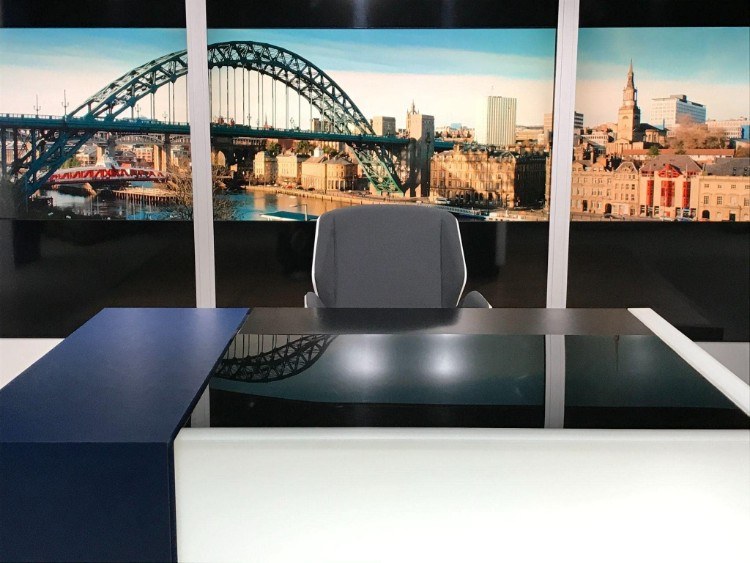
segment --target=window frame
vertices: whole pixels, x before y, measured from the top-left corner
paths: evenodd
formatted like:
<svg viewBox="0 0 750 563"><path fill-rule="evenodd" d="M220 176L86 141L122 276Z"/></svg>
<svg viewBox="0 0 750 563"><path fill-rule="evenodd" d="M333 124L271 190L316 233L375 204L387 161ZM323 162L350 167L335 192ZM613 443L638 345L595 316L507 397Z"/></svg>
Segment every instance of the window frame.
<svg viewBox="0 0 750 563"><path fill-rule="evenodd" d="M565 308L567 299L568 263L568 247L571 201L571 173L569 157L573 150L574 130L574 112L580 0L559 0L556 33L556 47L553 101L553 130L558 131L551 157L551 176L546 307ZM196 304L198 308L216 308L215 268L213 214L210 187L210 151L208 69L206 48L207 42L207 17L206 0L185 0L188 61L191 69L203 69L188 73L190 128L193 164L194 207L193 214L195 249Z"/></svg>

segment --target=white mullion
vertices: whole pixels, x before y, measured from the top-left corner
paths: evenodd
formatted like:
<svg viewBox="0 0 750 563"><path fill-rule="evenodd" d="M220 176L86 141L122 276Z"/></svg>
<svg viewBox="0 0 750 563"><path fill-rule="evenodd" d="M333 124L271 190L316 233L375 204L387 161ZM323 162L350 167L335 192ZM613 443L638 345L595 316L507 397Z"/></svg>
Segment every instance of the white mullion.
<svg viewBox="0 0 750 563"><path fill-rule="evenodd" d="M579 0L559 0L558 24L557 28L553 117L553 135L554 140L551 164L551 181L547 290L546 306L550 308L565 308L567 295L571 185L571 157L573 149L573 139L579 11Z"/></svg>
<svg viewBox="0 0 750 563"><path fill-rule="evenodd" d="M189 71L187 75L193 189L193 214L195 257L196 306L200 308L212 308L216 306L213 212L210 134L210 125L207 46L206 0L185 0L188 62Z"/></svg>
<svg viewBox="0 0 750 563"><path fill-rule="evenodd" d="M565 335L545 335L545 419L544 428L564 428L565 400L565 384L566 366Z"/></svg>
<svg viewBox="0 0 750 563"><path fill-rule="evenodd" d="M645 325L668 346L745 413L750 416L750 386L708 353L650 308L631 308L627 310Z"/></svg>

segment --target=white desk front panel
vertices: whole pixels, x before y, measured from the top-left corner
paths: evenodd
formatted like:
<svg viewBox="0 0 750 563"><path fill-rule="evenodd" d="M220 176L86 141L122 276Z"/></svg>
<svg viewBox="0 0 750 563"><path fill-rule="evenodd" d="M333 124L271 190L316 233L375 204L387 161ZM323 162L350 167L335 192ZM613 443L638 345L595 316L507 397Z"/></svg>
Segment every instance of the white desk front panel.
<svg viewBox="0 0 750 563"><path fill-rule="evenodd" d="M178 556L181 561L389 561L538 561L545 560L612 561L711 561L744 560L750 555L750 431L644 431L455 429L242 429L183 429L175 439L175 455Z"/></svg>

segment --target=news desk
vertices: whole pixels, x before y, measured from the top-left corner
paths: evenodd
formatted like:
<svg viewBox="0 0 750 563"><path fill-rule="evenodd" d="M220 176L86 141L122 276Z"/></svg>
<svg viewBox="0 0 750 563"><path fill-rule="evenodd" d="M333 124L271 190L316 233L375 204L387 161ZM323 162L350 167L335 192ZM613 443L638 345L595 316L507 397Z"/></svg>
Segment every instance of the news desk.
<svg viewBox="0 0 750 563"><path fill-rule="evenodd" d="M500 522L511 532L505 547L521 546L530 513L553 513L558 533L578 515L582 522L592 514L584 506L633 507L615 493L626 489L658 520L686 512L682 503L705 516L691 519L671 518L681 534L698 525L721 536L709 555L737 552L736 531L750 522L748 387L649 310L456 309L406 310L260 309L106 309L0 391L0 560L160 561L171 560L401 560L448 557L479 559Z"/></svg>

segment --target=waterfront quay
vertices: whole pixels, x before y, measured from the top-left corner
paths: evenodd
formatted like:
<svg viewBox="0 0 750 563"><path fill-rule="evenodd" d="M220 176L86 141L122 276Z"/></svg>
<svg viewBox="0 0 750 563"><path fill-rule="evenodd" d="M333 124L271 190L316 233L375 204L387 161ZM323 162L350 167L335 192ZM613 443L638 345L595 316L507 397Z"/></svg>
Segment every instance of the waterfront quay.
<svg viewBox="0 0 750 563"><path fill-rule="evenodd" d="M318 200L325 202L332 208L354 205L403 204L418 204L438 207L466 217L478 218L486 218L485 214L479 209L468 209L434 204L427 198L420 198L416 197L408 198L386 195L374 194L364 191L340 192L331 190L326 192L304 190L268 185L261 186L247 186L246 190L300 198L306 198Z"/></svg>
<svg viewBox="0 0 750 563"><path fill-rule="evenodd" d="M418 198L412 198L390 197L383 195L375 195L368 192L340 192L331 190L326 192L312 191L268 185L259 185L257 186L247 186L245 190L252 191L258 191L267 193L287 195L297 197L315 199L330 202L338 202L349 205L384 204L392 204L415 203L421 200Z"/></svg>
<svg viewBox="0 0 750 563"><path fill-rule="evenodd" d="M131 187L112 191L113 195L118 199L122 199L131 202L146 203L152 205L162 205L172 203L176 201L176 194L172 191L160 188L155 188Z"/></svg>

